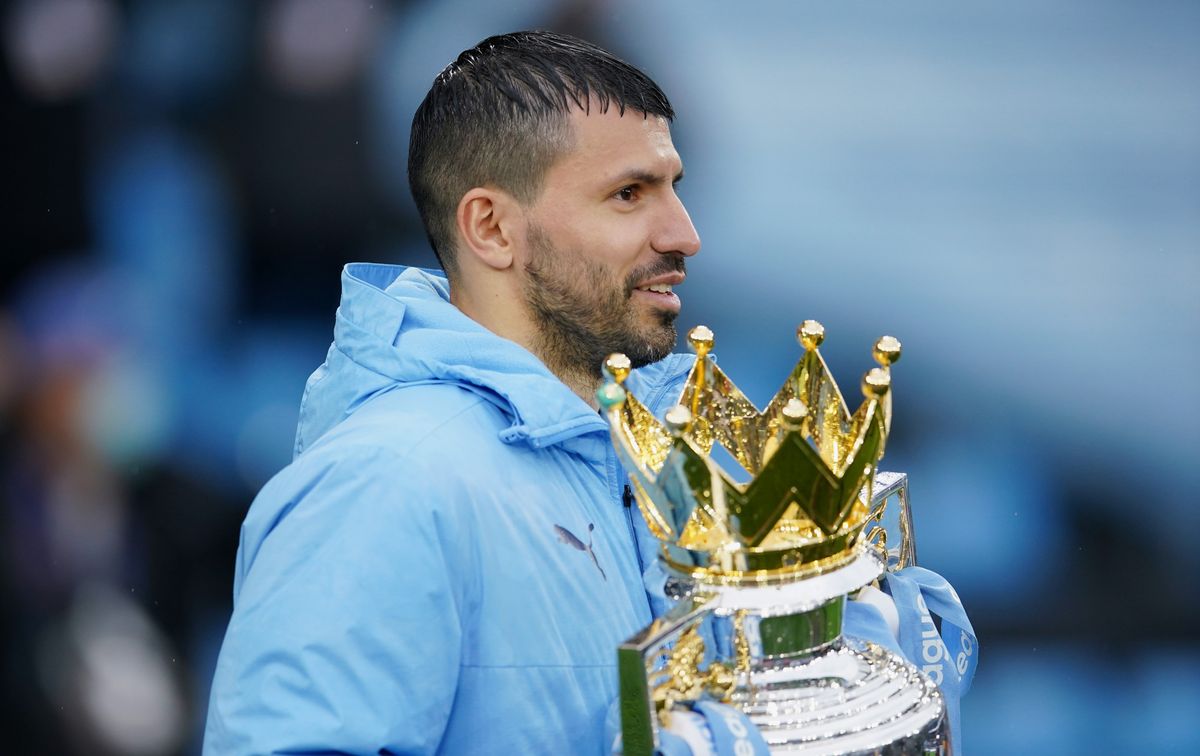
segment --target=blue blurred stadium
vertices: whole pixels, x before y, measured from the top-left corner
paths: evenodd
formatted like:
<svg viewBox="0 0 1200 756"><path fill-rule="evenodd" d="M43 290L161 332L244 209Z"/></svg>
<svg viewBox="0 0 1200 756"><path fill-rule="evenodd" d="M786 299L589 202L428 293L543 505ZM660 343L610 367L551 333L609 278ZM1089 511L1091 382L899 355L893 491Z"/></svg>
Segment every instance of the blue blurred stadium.
<svg viewBox="0 0 1200 756"><path fill-rule="evenodd" d="M522 28L555 28L595 40L644 68L666 88L679 114L673 131L689 175L680 189L705 243L685 285L683 325L711 325L724 368L763 403L799 354L793 327L810 316L827 325L826 358L847 381L867 367L873 338L890 331L906 345L896 373L896 428L885 466L910 473L921 562L955 582L981 638L981 667L963 708L966 753L1200 753L1200 612L1198 601L1200 506L1200 3L1179 1L794 2L358 0L24 0L3 5L4 200L0 244L0 676L6 753L168 754L198 752L209 681L228 612L238 525L256 489L289 459L300 389L327 347L342 264L362 259L433 265L406 187L408 120L433 77L457 52L490 34Z"/></svg>

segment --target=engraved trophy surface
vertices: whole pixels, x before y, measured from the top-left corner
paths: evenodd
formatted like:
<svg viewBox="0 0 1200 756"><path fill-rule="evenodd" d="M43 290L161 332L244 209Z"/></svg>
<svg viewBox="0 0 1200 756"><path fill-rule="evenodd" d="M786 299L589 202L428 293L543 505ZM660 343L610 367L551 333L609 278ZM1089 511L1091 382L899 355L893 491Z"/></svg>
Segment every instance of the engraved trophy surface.
<svg viewBox="0 0 1200 756"><path fill-rule="evenodd" d="M690 331L689 342L698 355L678 403L661 422L622 386L631 366L625 355L611 355L604 365L607 380L598 393L618 453L629 472L639 510L663 547L659 556L670 575L667 592L678 600L673 608L618 649L624 754L651 754L672 713L704 698L736 706L754 723L773 752L817 754L950 754L950 737L944 701L936 686L904 659L876 645L842 636L842 620L848 596L879 579L883 572L916 563L905 476L877 471L891 422L890 367L900 357L900 342L885 335L873 348L877 365L862 378L863 404L851 414L818 349L825 329L810 319L797 330L805 352L767 408L760 412L709 358L714 334L702 325ZM711 456L719 444L752 476L739 484Z"/></svg>

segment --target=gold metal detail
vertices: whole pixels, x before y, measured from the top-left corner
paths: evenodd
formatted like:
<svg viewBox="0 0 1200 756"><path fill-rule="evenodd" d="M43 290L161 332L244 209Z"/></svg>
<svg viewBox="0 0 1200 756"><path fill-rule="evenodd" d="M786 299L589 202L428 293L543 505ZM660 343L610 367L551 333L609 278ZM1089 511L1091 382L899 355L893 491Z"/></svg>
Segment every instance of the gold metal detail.
<svg viewBox="0 0 1200 756"><path fill-rule="evenodd" d="M891 420L891 367L901 356L901 342L890 336L881 337L871 350L878 366L865 373L861 386L865 400L852 414L818 350L827 335L819 321L805 320L796 331L805 352L765 410L758 410L709 356L716 337L704 325L692 329L687 338L698 356L678 401L661 422L621 385L630 371L625 355L612 355L603 364L608 380L597 396L608 418L616 448L631 475L635 498L653 533L664 542L664 559L674 569L703 582L726 585L768 585L817 574L847 561L858 545L865 527L878 462L883 453ZM749 482L737 483L710 455L719 444L752 476Z"/></svg>
<svg viewBox="0 0 1200 756"><path fill-rule="evenodd" d="M823 325L817 321L812 319L803 321L797 330L797 337L801 344L806 350L811 351L817 349L823 342L825 335L825 331Z"/></svg>
<svg viewBox="0 0 1200 756"><path fill-rule="evenodd" d="M699 325L692 329L688 335L689 344L696 353L698 358L702 359L711 349L714 343L714 334L707 326Z"/></svg>
<svg viewBox="0 0 1200 756"><path fill-rule="evenodd" d="M664 417L664 422L668 431L673 438L677 438L687 431L693 420L693 414L685 407L681 405L676 406L667 411Z"/></svg>
<svg viewBox="0 0 1200 756"><path fill-rule="evenodd" d="M625 355L620 353L613 353L605 361L603 366L605 374L618 384L623 384L632 368L631 360Z"/></svg>
<svg viewBox="0 0 1200 756"><path fill-rule="evenodd" d="M902 349L900 341L894 337L885 335L878 340L875 345L873 351L873 355L878 364L884 367L889 367L900 359Z"/></svg>
<svg viewBox="0 0 1200 756"><path fill-rule="evenodd" d="M748 612L743 609L736 612L734 618L734 636L735 672L739 675L744 675L745 679L749 680L751 657L750 645L745 630L745 620Z"/></svg>
<svg viewBox="0 0 1200 756"><path fill-rule="evenodd" d="M705 643L698 631L698 626L693 626L679 636L667 660L666 667L668 674L666 680L654 687L652 698L662 725L669 728L670 713L676 702L695 701L707 696L722 702L728 702L736 682L735 674L724 664L712 661L705 670L699 669L705 655Z"/></svg>
<svg viewBox="0 0 1200 756"><path fill-rule="evenodd" d="M887 564L888 560L888 550L887 533L886 528L878 525L871 527L865 537L866 543L875 550L883 564Z"/></svg>
<svg viewBox="0 0 1200 756"><path fill-rule="evenodd" d="M890 387L890 376L886 370L877 367L872 369L865 374L862 383L862 391L865 396L874 399L880 399L887 393Z"/></svg>

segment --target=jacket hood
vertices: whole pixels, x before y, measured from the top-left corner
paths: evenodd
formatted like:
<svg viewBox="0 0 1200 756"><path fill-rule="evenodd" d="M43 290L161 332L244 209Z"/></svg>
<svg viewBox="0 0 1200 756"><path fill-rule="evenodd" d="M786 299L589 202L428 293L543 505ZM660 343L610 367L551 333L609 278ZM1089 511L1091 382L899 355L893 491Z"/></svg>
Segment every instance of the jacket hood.
<svg viewBox="0 0 1200 756"><path fill-rule="evenodd" d="M585 433L608 430L600 415L562 383L536 356L517 344L494 334L450 304L448 281L438 272L383 264L353 263L343 268L341 301L336 314L334 340L325 363L309 379L302 402L295 453L299 453L372 396L400 384L453 383L477 394L503 411L512 423L500 436L506 442L525 441L539 448ZM691 356L675 355L638 371L634 389L639 395L686 373L691 363Z"/></svg>

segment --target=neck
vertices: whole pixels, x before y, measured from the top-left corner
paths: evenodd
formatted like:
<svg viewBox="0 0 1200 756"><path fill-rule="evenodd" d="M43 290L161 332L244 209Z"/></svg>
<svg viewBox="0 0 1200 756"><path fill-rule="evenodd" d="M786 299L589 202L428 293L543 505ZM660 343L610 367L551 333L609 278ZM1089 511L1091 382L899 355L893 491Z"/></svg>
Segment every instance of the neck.
<svg viewBox="0 0 1200 756"><path fill-rule="evenodd" d="M596 369L587 367L588 363L600 364L598 360L576 354L576 350L569 347L571 339L557 338L539 332L524 312L514 312L510 304L514 298L509 294L481 298L471 296L463 288L452 283L450 289L451 303L472 319L496 335L514 342L532 353L565 385L593 409L598 408L596 392L602 381Z"/></svg>
<svg viewBox="0 0 1200 756"><path fill-rule="evenodd" d="M570 390L578 396L593 409L599 409L596 394L603 380L592 371L564 366L556 366L550 355L541 350L531 349L555 376L559 378Z"/></svg>

